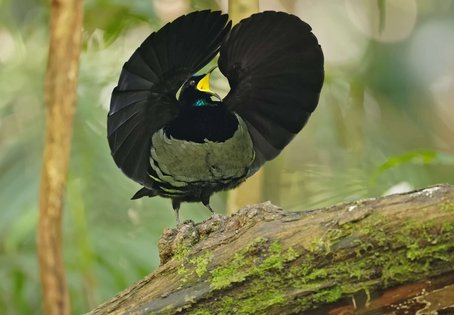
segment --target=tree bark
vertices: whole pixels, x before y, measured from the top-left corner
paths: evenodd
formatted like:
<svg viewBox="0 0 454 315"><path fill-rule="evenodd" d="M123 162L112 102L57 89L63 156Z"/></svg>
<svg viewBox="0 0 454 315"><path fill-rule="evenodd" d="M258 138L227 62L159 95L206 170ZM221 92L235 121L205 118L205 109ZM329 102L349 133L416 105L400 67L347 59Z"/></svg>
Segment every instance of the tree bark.
<svg viewBox="0 0 454 315"><path fill-rule="evenodd" d="M70 314L70 305L68 291L64 273L62 250L61 222L62 218L62 203L66 180L72 132L72 124L75 107L78 70L82 33L83 4L81 0L51 0L50 38L49 53L45 85L46 121L46 131L40 190L40 206L38 228L38 252L40 272L43 293L45 313L49 315L58 314Z"/></svg>
<svg viewBox="0 0 454 315"><path fill-rule="evenodd" d="M436 311L440 314L452 314L454 310L454 186L438 185L412 192L336 205L332 207L302 212L286 212L269 203L260 204L241 209L230 217L216 215L204 222L196 224L189 220L175 229L166 229L160 241L161 266L145 278L88 314L92 314L340 314L415 314L419 310L421 315Z"/></svg>

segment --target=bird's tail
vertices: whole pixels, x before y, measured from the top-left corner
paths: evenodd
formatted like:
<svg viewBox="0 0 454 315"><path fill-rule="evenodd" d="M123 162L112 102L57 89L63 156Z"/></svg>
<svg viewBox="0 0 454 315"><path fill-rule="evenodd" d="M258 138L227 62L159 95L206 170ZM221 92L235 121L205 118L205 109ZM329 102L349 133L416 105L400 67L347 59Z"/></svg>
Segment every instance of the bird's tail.
<svg viewBox="0 0 454 315"><path fill-rule="evenodd" d="M151 197L153 197L157 195L157 193L156 192L145 187L135 193L131 198L131 200L138 199L146 196Z"/></svg>

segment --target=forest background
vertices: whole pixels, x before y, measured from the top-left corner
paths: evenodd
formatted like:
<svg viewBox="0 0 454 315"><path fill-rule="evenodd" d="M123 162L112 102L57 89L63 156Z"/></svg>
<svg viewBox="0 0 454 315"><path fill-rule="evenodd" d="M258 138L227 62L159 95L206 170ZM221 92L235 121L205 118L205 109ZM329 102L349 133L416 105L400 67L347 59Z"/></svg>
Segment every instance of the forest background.
<svg viewBox="0 0 454 315"><path fill-rule="evenodd" d="M334 1L301 0L297 1L260 1L260 10L283 10L297 15L311 25L324 51L326 76L319 105L306 127L277 159L267 164L261 180L252 188L262 201L269 200L285 209L297 211L322 207L340 202L404 191L440 183L454 183L454 2L449 0L432 1L398 0L368 1L356 0ZM174 215L169 201L161 198L128 200L139 187L119 171L111 158L106 138L106 117L111 92L117 81L122 65L148 34L174 18L189 11L208 8L227 10L225 1L188 1L184 0L128 1L86 0L84 10L84 28L75 120L64 212L64 255L73 313L87 311L143 277L159 265L157 242L164 228L174 225ZM49 3L41 0L0 0L0 205L0 308L7 314L39 314L42 302L36 254L36 229L38 214L38 196L44 135L44 79L47 61L49 33ZM185 203L180 211L182 219L205 220L210 214L202 205ZM220 193L213 197L213 208L222 214L230 207L228 193ZM228 90L227 81L217 72L214 77L213 88L225 96Z"/></svg>

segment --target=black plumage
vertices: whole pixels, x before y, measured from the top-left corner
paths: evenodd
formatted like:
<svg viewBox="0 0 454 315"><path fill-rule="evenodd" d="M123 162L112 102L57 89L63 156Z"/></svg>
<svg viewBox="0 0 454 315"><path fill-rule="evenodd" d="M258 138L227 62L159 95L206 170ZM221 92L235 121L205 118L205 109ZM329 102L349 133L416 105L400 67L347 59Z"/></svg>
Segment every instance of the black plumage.
<svg viewBox="0 0 454 315"><path fill-rule="evenodd" d="M170 198L177 214L181 202L200 201L210 209L209 198L216 191L233 188L250 176L265 162L274 158L303 127L316 107L324 76L322 51L309 25L295 16L286 13L269 11L255 14L231 28L228 16L219 12L199 11L180 17L149 36L133 54L123 67L117 87L113 91L108 120L108 140L114 160L126 175L143 186L132 198L158 195ZM218 63L220 71L228 78L231 89L223 100L209 88L209 74L195 75L220 52ZM181 88L180 95L177 100L177 91Z"/></svg>

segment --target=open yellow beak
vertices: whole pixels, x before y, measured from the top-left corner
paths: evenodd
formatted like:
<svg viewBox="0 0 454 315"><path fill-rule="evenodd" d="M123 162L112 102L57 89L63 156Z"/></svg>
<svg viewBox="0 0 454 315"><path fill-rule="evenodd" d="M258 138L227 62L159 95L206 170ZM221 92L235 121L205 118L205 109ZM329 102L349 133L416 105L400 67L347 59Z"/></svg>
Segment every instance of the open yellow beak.
<svg viewBox="0 0 454 315"><path fill-rule="evenodd" d="M210 93L210 94L214 93L210 90L210 78L211 72L208 72L198 83L196 87L199 91L204 92Z"/></svg>
<svg viewBox="0 0 454 315"><path fill-rule="evenodd" d="M199 91L207 93L213 96L214 96L220 100L222 100L220 96L216 93L210 90L210 80L211 72L217 68L218 67L213 67L213 68L209 70L205 76L199 81L196 87Z"/></svg>

